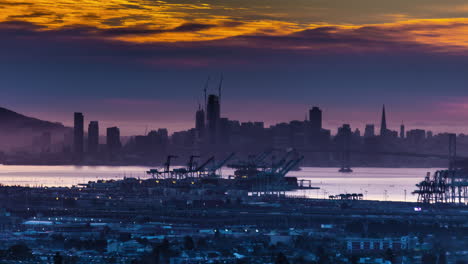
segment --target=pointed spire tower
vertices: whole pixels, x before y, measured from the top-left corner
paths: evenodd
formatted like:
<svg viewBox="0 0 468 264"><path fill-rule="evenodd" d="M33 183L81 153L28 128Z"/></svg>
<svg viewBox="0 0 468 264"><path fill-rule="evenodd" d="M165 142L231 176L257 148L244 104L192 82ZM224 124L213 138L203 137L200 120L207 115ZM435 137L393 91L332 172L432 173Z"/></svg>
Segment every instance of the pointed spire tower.
<svg viewBox="0 0 468 264"><path fill-rule="evenodd" d="M385 105L383 105L382 114L380 130L380 134L381 136L385 135L387 131L386 116L385 109Z"/></svg>

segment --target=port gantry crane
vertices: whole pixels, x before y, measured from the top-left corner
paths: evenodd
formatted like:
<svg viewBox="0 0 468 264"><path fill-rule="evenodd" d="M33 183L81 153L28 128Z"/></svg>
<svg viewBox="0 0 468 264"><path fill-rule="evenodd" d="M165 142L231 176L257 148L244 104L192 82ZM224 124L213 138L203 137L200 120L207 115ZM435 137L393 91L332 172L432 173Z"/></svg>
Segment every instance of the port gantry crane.
<svg viewBox="0 0 468 264"><path fill-rule="evenodd" d="M173 171L170 170L171 160L177 158L178 158L178 156L172 155L168 155L167 158L166 162L164 164L164 170L160 171L157 169L151 169L147 171L147 174L152 175L153 178L164 178L162 179L172 178Z"/></svg>
<svg viewBox="0 0 468 264"><path fill-rule="evenodd" d="M211 157L199 166L195 161L195 159L200 157L196 155L191 155L188 163L186 168L175 168L171 170L170 166L173 159L177 158L177 156L173 155L168 156L164 166L163 170L153 169L148 170L146 173L156 179L185 179L189 178L212 177L218 177L216 171L223 167L227 162L235 156L235 153L232 153L220 162L216 164L214 156ZM209 165L210 163L214 163L210 166Z"/></svg>
<svg viewBox="0 0 468 264"><path fill-rule="evenodd" d="M202 177L211 177L211 178L215 177L219 177L220 176L219 172L218 175L216 172L221 169L225 164L235 156L235 153L233 152L221 161L217 163L215 161L214 157L211 158L207 164L209 163L213 163L213 165L208 167L207 165L204 169L205 170L200 170Z"/></svg>

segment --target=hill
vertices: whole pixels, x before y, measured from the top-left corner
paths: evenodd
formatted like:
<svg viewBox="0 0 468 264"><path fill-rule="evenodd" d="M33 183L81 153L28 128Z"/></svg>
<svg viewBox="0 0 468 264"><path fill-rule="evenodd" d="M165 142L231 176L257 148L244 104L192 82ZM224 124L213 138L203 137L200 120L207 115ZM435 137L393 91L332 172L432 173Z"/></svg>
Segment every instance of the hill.
<svg viewBox="0 0 468 264"><path fill-rule="evenodd" d="M62 124L48 121L41 120L36 118L26 116L5 108L0 107L0 150L2 151L17 150L22 148L29 147L33 144L34 139L46 132L51 133L52 141L63 141L65 133L69 132L70 128L66 127Z"/></svg>
<svg viewBox="0 0 468 264"><path fill-rule="evenodd" d="M9 130L10 129L15 130L19 129L36 130L59 130L66 129L64 125L60 123L56 123L42 120L35 118L29 117L18 113L5 108L0 107L0 126Z"/></svg>

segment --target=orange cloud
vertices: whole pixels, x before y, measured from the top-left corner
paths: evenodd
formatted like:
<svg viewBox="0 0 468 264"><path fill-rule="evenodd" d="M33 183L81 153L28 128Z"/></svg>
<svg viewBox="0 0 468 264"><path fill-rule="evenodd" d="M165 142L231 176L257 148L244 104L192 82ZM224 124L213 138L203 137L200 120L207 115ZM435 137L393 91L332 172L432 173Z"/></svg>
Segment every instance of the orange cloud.
<svg viewBox="0 0 468 264"><path fill-rule="evenodd" d="M100 38L135 43L169 43L202 42L221 40L229 40L229 45L256 45L247 36L270 36L301 37L302 32L325 29L329 40L355 37L371 41L372 45L366 45L367 49L380 50L379 42L395 42L419 44L429 46L440 52L466 52L468 48L468 18L428 19L412 19L408 14L392 13L383 15L396 22L376 24L339 24L323 22L314 24L295 21L285 17L272 14L260 14L256 17L252 15L253 10L240 6L236 8L232 7L207 3L178 3L163 1L150 2L139 0L111 0L107 1L91 0L76 1L72 0L0 0L0 6L3 10L0 14L0 22L24 22L38 26L38 31L57 31L84 28L88 36L81 35L80 37ZM297 50L313 50L325 48L319 43L304 39L282 46L273 47ZM354 43L336 41L331 43L334 48L343 49L349 48Z"/></svg>

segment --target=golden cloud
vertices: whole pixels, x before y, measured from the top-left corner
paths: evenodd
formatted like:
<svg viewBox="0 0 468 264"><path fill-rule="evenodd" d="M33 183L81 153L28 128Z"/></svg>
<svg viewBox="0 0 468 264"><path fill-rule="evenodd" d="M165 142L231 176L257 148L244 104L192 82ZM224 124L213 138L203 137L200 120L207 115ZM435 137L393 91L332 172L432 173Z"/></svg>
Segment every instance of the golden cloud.
<svg viewBox="0 0 468 264"><path fill-rule="evenodd" d="M131 0L110 0L106 1L92 0L84 0L80 1L72 0L0 0L0 6L3 10L0 14L0 22L22 21L38 26L40 31L60 30L81 27L86 27L95 33L89 37L98 37L135 43L172 42L194 42L227 39L243 36L286 36L308 30L323 28L334 28L327 33L341 35L357 34L368 29L374 30L375 35L367 33L366 37L377 39L382 38L391 38L396 41L407 41L436 47L441 51L468 50L468 18L430 19L410 19L408 15L395 13L388 15L397 22L374 24L336 24L323 22L314 24L294 22L268 14L260 14L255 18L250 17L251 12L245 7L236 8L206 3L175 3L163 1ZM306 49L315 47L302 42L296 49ZM244 17L243 13L250 14Z"/></svg>

